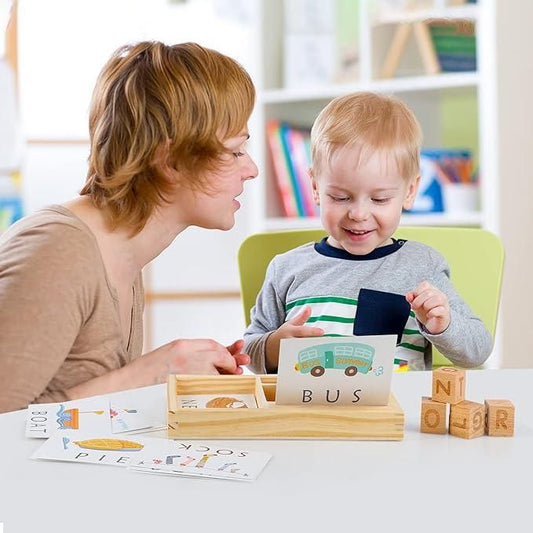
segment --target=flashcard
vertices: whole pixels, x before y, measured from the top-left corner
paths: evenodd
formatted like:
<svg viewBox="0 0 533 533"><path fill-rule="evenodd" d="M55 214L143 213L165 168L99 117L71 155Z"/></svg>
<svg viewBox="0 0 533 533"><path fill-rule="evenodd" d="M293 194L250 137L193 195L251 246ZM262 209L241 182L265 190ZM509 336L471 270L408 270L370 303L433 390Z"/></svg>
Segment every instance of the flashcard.
<svg viewBox="0 0 533 533"><path fill-rule="evenodd" d="M107 398L98 397L67 401L62 403L38 404L32 404L28 406L26 420L26 437L35 438L47 438L57 430L62 431L72 431L81 430L89 432L96 432L107 433L111 432L111 424L109 414L109 402Z"/></svg>
<svg viewBox="0 0 533 533"><path fill-rule="evenodd" d="M324 406L385 405L389 402L391 380L396 342L396 335L372 335L370 336L349 336L298 338L282 339L280 345L276 398L276 404Z"/></svg>
<svg viewBox="0 0 533 533"><path fill-rule="evenodd" d="M200 477L213 477L225 479L254 480L259 474L272 456L262 452L251 452L237 448L192 442L183 442L166 439L135 436L124 439L112 434L93 433L89 434L71 431L56 432L31 456L32 459L49 460L129 467L134 470L151 473Z"/></svg>
<svg viewBox="0 0 533 533"><path fill-rule="evenodd" d="M254 396L250 394L206 394L204 395L178 395L177 398L181 408L227 408L231 409L250 408L257 408L257 404Z"/></svg>
<svg viewBox="0 0 533 533"><path fill-rule="evenodd" d="M166 390L164 386L147 387L124 391L112 394L107 397L103 396L48 404L32 404L27 408L26 436L36 438L47 438L57 430L79 430L90 433L128 433L154 431L166 428Z"/></svg>
<svg viewBox="0 0 533 533"><path fill-rule="evenodd" d="M129 390L113 394L110 398L110 412L112 433L128 433L154 431L167 428L166 415L166 391L165 387L145 387L140 389Z"/></svg>
<svg viewBox="0 0 533 533"><path fill-rule="evenodd" d="M112 433L90 433L70 431L61 432L57 431L30 457L34 459L39 459L111 465L116 466L126 466L133 455L138 454L145 446L145 438L135 438L127 439L116 438Z"/></svg>
<svg viewBox="0 0 533 533"><path fill-rule="evenodd" d="M271 458L270 454L262 452L252 452L223 445L203 444L195 442L186 442L162 439L157 442L153 442L132 459L129 468L140 472L182 476L205 477L251 481L257 477Z"/></svg>

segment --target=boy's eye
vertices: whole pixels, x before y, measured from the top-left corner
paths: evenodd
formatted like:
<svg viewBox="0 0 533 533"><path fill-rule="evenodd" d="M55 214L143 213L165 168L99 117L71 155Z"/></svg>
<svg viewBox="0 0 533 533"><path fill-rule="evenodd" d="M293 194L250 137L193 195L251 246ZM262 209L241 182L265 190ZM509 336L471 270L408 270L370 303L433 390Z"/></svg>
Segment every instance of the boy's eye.
<svg viewBox="0 0 533 533"><path fill-rule="evenodd" d="M385 203L390 199L388 198L373 198L372 201L377 204L381 204Z"/></svg>
<svg viewBox="0 0 533 533"><path fill-rule="evenodd" d="M349 199L348 197L340 196L329 195L331 196L330 197L333 201L338 202L348 201Z"/></svg>

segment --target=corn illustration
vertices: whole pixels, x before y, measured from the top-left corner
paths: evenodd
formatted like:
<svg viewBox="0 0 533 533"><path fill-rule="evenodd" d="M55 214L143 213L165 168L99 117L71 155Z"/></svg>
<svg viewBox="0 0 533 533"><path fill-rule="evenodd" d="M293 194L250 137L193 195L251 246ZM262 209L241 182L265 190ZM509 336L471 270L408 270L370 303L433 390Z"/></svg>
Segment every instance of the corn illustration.
<svg viewBox="0 0 533 533"><path fill-rule="evenodd" d="M81 448L98 450L121 451L139 451L145 446L136 442L118 439L90 439L86 440L73 442Z"/></svg>

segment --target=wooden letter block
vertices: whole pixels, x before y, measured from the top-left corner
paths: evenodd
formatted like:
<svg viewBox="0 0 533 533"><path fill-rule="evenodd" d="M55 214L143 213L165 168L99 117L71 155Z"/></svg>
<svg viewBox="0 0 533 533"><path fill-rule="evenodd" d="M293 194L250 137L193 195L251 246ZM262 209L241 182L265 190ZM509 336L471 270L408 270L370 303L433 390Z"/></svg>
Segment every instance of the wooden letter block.
<svg viewBox="0 0 533 533"><path fill-rule="evenodd" d="M451 405L450 411L449 430L450 434L463 438L470 439L484 435L485 431L485 405L467 400Z"/></svg>
<svg viewBox="0 0 533 533"><path fill-rule="evenodd" d="M447 404L433 401L430 397L422 397L421 410L420 431L423 433L446 434L447 430Z"/></svg>
<svg viewBox="0 0 533 533"><path fill-rule="evenodd" d="M433 371L432 394L432 401L455 404L464 400L465 392L465 370L449 367L443 367Z"/></svg>
<svg viewBox="0 0 533 533"><path fill-rule="evenodd" d="M514 429L515 407L511 401L503 399L485 399L486 417L486 433L490 436L514 436Z"/></svg>

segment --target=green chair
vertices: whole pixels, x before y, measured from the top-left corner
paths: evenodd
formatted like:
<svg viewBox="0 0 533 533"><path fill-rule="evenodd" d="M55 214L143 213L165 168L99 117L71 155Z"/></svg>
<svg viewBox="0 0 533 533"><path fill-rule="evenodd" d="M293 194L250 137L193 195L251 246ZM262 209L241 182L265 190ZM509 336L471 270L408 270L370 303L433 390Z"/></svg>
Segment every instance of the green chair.
<svg viewBox="0 0 533 533"><path fill-rule="evenodd" d="M399 227L394 237L410 240L414 240L430 245L441 253L447 260L450 266L452 281L457 290L475 313L481 318L494 338L498 313L504 257L503 245L496 235L486 230L471 228L445 227ZM238 261L241 290L241 296L246 326L250 324L250 311L261 288L268 264L274 256L305 243L322 239L326 234L324 230L316 229L305 229L260 233L252 235L243 241L238 252ZM433 367L451 365L450 361L433 348Z"/></svg>

